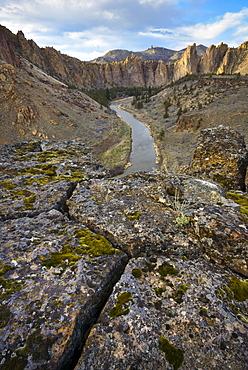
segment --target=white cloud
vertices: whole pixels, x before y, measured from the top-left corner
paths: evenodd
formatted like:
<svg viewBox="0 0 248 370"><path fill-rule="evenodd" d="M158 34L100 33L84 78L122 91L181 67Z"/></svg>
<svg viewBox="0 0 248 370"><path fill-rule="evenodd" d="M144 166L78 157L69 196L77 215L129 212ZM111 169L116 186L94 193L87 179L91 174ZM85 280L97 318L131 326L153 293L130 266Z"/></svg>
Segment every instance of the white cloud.
<svg viewBox="0 0 248 370"><path fill-rule="evenodd" d="M172 29L168 28L151 28L146 32L140 32L140 35L150 37L161 39L178 44L183 44L187 43L190 44L195 42L198 43L211 42L216 39L217 39L227 31L234 29L233 35L240 33L244 34L248 28L247 26L241 26L244 21L247 25L248 12L248 8L244 8L244 9L237 13L231 13L229 12L218 18L215 22L211 23L200 23L193 25L176 27Z"/></svg>
<svg viewBox="0 0 248 370"><path fill-rule="evenodd" d="M114 49L144 50L157 39L158 45L177 50L181 49L194 42L207 44L223 42L244 42L247 38L247 29L248 7L236 12L226 12L222 17L216 17L214 5L211 10L212 21L204 18L206 13L201 7L206 5L211 0L80 0L0 0L0 23L15 33L21 29L27 38L32 39L40 46L53 46L62 52L83 60L93 59L107 50ZM199 20L194 23L194 19Z"/></svg>

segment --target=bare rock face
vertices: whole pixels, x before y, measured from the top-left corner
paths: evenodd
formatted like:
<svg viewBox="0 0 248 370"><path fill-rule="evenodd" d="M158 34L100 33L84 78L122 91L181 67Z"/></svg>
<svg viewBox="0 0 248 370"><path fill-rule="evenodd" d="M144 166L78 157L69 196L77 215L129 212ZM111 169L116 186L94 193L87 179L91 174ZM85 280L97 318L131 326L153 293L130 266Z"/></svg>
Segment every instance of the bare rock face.
<svg viewBox="0 0 248 370"><path fill-rule="evenodd" d="M13 44L10 42L13 41L11 37L12 33L5 28L0 26L0 60L2 60L11 65L17 67L20 65L20 61L18 56L16 54L13 49ZM7 31L8 35L7 37L6 33Z"/></svg>
<svg viewBox="0 0 248 370"><path fill-rule="evenodd" d="M195 132L200 129L202 120L202 118L201 114L197 113L199 114L183 115L181 116L177 123L176 130L178 132L185 130L193 130L193 132Z"/></svg>
<svg viewBox="0 0 248 370"><path fill-rule="evenodd" d="M221 64L228 50L228 45L222 43L218 46L212 45L207 49L205 55L201 56L200 65L200 71L198 72L205 73L214 73L217 71Z"/></svg>
<svg viewBox="0 0 248 370"><path fill-rule="evenodd" d="M237 50L234 48L229 48L224 56L221 64L218 70L218 73L227 73L225 74L239 73L242 75L246 75L248 72L248 43L244 42L241 46L237 48Z"/></svg>
<svg viewBox="0 0 248 370"><path fill-rule="evenodd" d="M227 189L232 189L245 191L245 180L248 163L248 151L247 151L243 135L236 131L221 125L220 127L202 130L192 161L187 173L202 178L208 178L218 182Z"/></svg>

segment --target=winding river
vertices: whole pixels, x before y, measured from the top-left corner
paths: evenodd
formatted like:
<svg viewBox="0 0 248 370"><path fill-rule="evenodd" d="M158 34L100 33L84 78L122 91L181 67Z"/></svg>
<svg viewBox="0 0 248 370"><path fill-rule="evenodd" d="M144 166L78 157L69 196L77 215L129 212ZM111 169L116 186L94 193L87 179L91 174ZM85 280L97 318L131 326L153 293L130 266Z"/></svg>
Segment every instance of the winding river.
<svg viewBox="0 0 248 370"><path fill-rule="evenodd" d="M156 155L154 147L154 143L148 128L144 124L133 117L133 115L119 108L119 104L122 102L130 101L130 99L114 102L109 107L114 110L117 114L120 117L131 127L132 133L132 149L130 157L130 162L132 165L126 169L126 170L121 176L121 177L126 175L132 173L139 171L151 171L157 168L156 159Z"/></svg>

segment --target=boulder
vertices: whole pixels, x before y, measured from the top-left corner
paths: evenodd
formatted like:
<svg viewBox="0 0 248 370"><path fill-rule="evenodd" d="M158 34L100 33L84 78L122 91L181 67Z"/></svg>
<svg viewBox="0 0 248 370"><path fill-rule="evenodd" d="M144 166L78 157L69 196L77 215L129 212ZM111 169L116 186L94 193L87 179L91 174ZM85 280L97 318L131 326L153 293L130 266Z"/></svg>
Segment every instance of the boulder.
<svg viewBox="0 0 248 370"><path fill-rule="evenodd" d="M221 125L215 128L211 128L202 130L195 150L191 164L184 172L193 176L205 179L210 179L222 185L224 188L229 189L245 191L245 180L248 163L248 153L243 136L237 131Z"/></svg>

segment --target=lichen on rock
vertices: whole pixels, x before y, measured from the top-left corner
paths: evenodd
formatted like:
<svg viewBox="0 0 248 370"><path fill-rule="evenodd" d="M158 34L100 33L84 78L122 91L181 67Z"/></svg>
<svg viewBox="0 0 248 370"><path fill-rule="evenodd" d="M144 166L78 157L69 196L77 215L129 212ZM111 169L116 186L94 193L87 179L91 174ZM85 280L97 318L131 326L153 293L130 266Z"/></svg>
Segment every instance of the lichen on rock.
<svg viewBox="0 0 248 370"><path fill-rule="evenodd" d="M247 358L247 283L243 278L248 276L247 259L247 218L240 213L241 202L246 201L247 195L240 190L226 193L225 189L214 182L182 174L170 174L159 171L133 174L123 178L111 178L108 172L96 161L92 159L88 148L82 142L76 141L28 142L0 148L1 161L0 194L2 203L0 227L0 291L1 295L0 314L0 350L0 365L2 369L55 369L73 368L80 369L133 368L144 370L180 368L191 369L195 366L205 368L243 368ZM175 222L179 212L189 221L184 224ZM177 359L168 356L168 347L178 355Z"/></svg>

